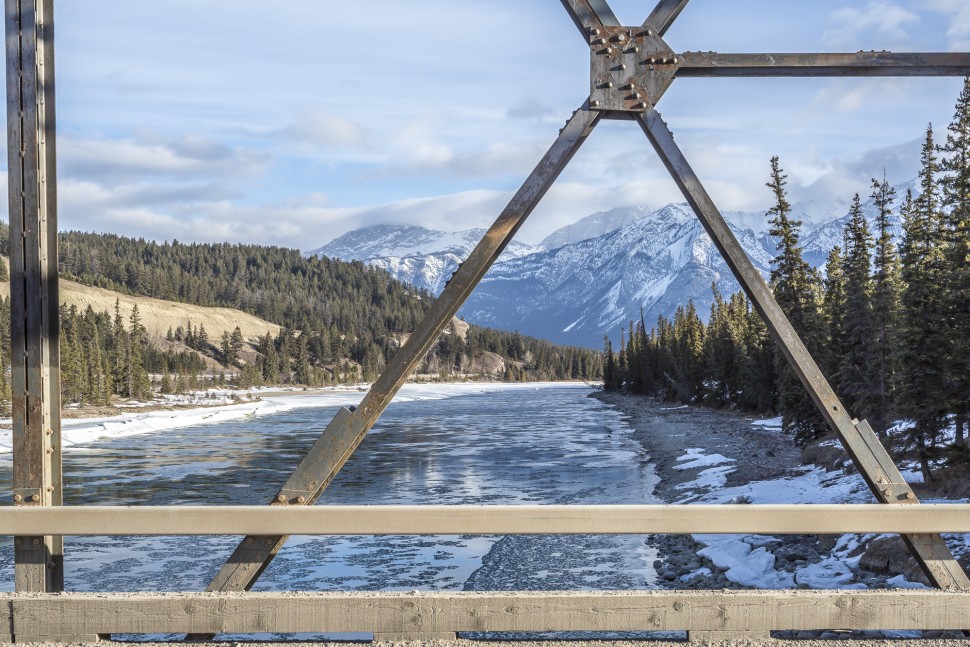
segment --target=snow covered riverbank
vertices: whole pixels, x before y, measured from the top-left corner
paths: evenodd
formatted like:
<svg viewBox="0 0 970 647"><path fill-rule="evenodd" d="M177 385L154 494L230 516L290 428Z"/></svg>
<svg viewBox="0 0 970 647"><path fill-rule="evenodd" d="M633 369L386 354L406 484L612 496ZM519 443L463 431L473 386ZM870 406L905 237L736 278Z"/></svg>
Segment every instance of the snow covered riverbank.
<svg viewBox="0 0 970 647"><path fill-rule="evenodd" d="M299 408L349 406L358 404L366 393L366 387L333 387L308 391L283 391L259 390L243 391L211 390L195 398L172 400L171 405L198 404L200 408L139 412L135 405L119 415L98 418L68 419L62 421L62 443L65 449L102 439L132 436L204 424L212 424L245 418L276 414ZM406 384L395 398L395 402L434 400L473 394L506 390L534 390L552 387L562 387L564 383L433 383L429 384ZM0 429L0 460L9 460L12 449L12 432L8 429ZM220 399L228 404L207 407ZM587 386L576 382L575 388L589 390ZM321 431L330 420L321 420ZM239 401L233 402L232 395Z"/></svg>
<svg viewBox="0 0 970 647"><path fill-rule="evenodd" d="M661 480L656 492L665 501L678 504L769 503L871 503L875 501L863 479L852 469L830 469L804 464L790 437L782 433L780 419L752 420L738 415L695 407L669 407L649 399L597 392L596 397L623 411L653 460ZM868 546L880 538L894 539L894 535L797 536L727 535L694 535L690 537L662 536L655 539L662 555L668 556L660 567L663 578L671 588L756 588L771 589L814 588L818 589L888 587L923 587L914 581L919 574L869 570L863 557ZM947 536L948 545L958 558L970 553L970 535ZM920 474L911 466L900 466L909 482L920 483ZM897 565L908 559L904 549L898 559L891 558Z"/></svg>

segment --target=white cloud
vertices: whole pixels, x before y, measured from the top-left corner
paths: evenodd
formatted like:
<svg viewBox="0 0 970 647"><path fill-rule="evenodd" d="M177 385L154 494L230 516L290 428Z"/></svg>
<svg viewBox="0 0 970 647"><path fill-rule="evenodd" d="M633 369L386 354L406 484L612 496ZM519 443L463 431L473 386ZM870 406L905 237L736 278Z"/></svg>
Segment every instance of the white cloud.
<svg viewBox="0 0 970 647"><path fill-rule="evenodd" d="M921 5L931 10L939 12L949 16L950 23L946 34L950 40L949 47L951 51L965 51L970 50L970 4L965 0L922 0Z"/></svg>
<svg viewBox="0 0 970 647"><path fill-rule="evenodd" d="M815 94L809 108L816 111L833 111L845 113L857 112L873 106L902 101L907 97L907 90L913 86L905 79L844 79L830 81Z"/></svg>
<svg viewBox="0 0 970 647"><path fill-rule="evenodd" d="M839 8L830 14L830 21L837 26L822 33L822 41L827 47L853 49L861 46L860 37L871 32L894 43L903 43L909 40L908 28L914 27L920 23L919 15L893 2L884 0L874 0L867 3L864 8L850 6Z"/></svg>
<svg viewBox="0 0 970 647"><path fill-rule="evenodd" d="M67 177L80 178L95 178L111 184L137 178L151 177L156 179L191 178L248 174L263 169L271 158L267 153L230 148L211 139L190 135L183 135L172 140L158 143L138 141L131 139L84 138L62 135L58 139L58 154L63 174Z"/></svg>
<svg viewBox="0 0 970 647"><path fill-rule="evenodd" d="M271 132L269 137L281 137L286 140L314 146L360 148L367 144L368 136L368 131L362 124L320 108L301 111L292 125L281 130Z"/></svg>

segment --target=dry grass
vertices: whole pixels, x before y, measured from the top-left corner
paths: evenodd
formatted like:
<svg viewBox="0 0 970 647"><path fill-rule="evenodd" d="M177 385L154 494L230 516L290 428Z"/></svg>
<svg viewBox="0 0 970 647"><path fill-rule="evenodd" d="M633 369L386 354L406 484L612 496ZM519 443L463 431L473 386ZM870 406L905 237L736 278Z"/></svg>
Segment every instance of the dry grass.
<svg viewBox="0 0 970 647"><path fill-rule="evenodd" d="M97 312L107 311L113 313L117 298L121 315L125 318L126 324L136 304L143 324L152 339L164 339L169 329L176 329L179 325L186 327L188 320L195 326L204 325L210 341L217 344L224 330L230 332L238 325L246 341L254 342L268 332L275 337L280 332L280 326L235 309L198 306L145 297L125 295L105 289L82 285L71 281L60 279L60 300L62 304L73 305L82 311L89 305ZM9 296L9 282L2 282L0 286L0 295Z"/></svg>

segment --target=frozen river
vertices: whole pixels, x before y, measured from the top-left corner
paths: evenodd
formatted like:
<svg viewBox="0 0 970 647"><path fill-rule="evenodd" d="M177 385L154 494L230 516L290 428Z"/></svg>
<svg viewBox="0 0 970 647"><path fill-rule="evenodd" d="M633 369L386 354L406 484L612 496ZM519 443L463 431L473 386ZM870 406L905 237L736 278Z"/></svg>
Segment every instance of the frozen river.
<svg viewBox="0 0 970 647"><path fill-rule="evenodd" d="M657 480L648 457L616 411L587 396L589 389L578 385L503 388L430 400L394 402L320 500L320 504L505 504L656 503L651 493ZM253 590L401 590L616 589L651 588L656 580L653 549L644 545L644 537L591 536L453 537L292 537ZM270 415L91 442L67 449L64 460L65 499L68 505L210 505L267 503L335 413L336 406L315 406L310 399L306 405ZM232 537L91 537L66 540L66 589L76 591L201 591L238 541ZM12 543L7 537L0 539L0 587L12 588ZM10 464L8 455L0 458L0 482L10 490Z"/></svg>

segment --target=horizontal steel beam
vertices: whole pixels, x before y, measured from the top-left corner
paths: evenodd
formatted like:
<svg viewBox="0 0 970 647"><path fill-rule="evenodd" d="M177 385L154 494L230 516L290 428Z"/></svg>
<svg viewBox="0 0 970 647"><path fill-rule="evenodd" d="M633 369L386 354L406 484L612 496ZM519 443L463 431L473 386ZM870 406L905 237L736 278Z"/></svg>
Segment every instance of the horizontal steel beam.
<svg viewBox="0 0 970 647"><path fill-rule="evenodd" d="M119 536L124 535L248 535L252 537L286 535L446 535L469 534L494 535L521 534L716 534L752 533L775 534L912 533L970 532L970 504L907 505L790 505L556 505L468 506L169 506L111 507L93 506L0 508L0 527L5 535Z"/></svg>
<svg viewBox="0 0 970 647"><path fill-rule="evenodd" d="M970 53L902 53L880 52L836 53L793 53L725 54L714 52L687 52L680 55L680 65L676 73L677 77L772 77L781 76L804 77L829 76L846 77L865 76L970 76Z"/></svg>
<svg viewBox="0 0 970 647"><path fill-rule="evenodd" d="M961 629L970 618L970 594L924 590L880 591L657 591L499 592L201 593L180 594L118 593L0 594L0 621L17 635L36 637L91 634L366 632L421 634L468 631L741 631L852 629L875 630Z"/></svg>

